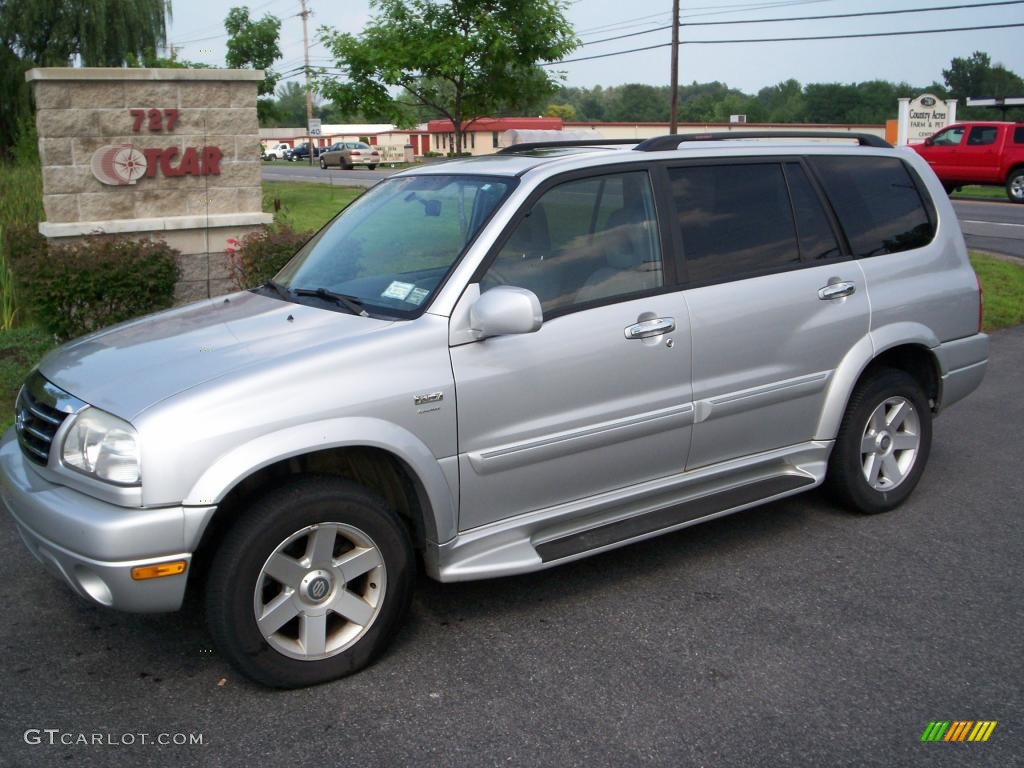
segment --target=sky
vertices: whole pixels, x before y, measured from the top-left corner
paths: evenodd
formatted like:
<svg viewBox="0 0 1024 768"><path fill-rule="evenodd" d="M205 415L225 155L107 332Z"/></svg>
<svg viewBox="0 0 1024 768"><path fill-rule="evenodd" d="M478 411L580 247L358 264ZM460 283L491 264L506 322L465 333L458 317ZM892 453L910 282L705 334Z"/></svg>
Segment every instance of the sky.
<svg viewBox="0 0 1024 768"><path fill-rule="evenodd" d="M817 41L697 44L702 41L907 31L1024 23L1024 2L986 7L981 0L724 0L681 0L681 22L745 22L681 28L679 83L720 81L748 93L793 78L801 82L857 82L876 79L908 82L921 87L942 79L942 71L954 57L966 57L978 49L989 53L993 60L1024 76L1024 27L893 37ZM567 58L587 57L670 42L670 29L646 32L671 23L671 0L632 0L626 3L603 0L573 0L566 13L585 45ZM179 58L223 66L226 41L222 21L231 6L240 4L239 0L172 0L173 17L168 38L179 50ZM565 74L565 85L590 87L637 83L668 85L670 76L670 48L664 48L558 65L552 68ZM358 35L372 16L367 0L309 0L312 65L333 64L322 44L316 43L316 30L321 24ZM254 0L248 4L255 18L269 12L282 20L281 43L283 58L274 68L284 73L302 64L302 27L299 0ZM755 20L899 10L914 9L911 13L860 18L746 23ZM967 5L964 9L923 12L921 8ZM603 43L604 38L638 32L645 33Z"/></svg>

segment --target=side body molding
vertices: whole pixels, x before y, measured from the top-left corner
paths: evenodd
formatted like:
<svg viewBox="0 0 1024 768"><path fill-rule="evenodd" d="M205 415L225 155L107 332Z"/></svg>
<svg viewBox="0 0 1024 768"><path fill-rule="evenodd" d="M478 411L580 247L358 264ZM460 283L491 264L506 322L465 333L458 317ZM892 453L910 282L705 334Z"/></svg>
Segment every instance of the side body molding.
<svg viewBox="0 0 1024 768"><path fill-rule="evenodd" d="M884 326L873 330L863 337L850 349L837 368L830 384L815 436L815 440L834 440L836 436L850 397L860 375L873 359L888 349L902 345L917 345L931 350L941 342L929 328L919 323L901 322Z"/></svg>
<svg viewBox="0 0 1024 768"><path fill-rule="evenodd" d="M454 538L457 528L456 493L449 486L438 460L416 436L395 424L380 419L361 417L344 417L301 424L261 436L230 451L205 471L186 496L183 505L206 506L219 503L240 481L263 467L291 457L327 449L349 446L379 448L396 456L405 462L422 483L431 507L423 522L427 537L438 544Z"/></svg>

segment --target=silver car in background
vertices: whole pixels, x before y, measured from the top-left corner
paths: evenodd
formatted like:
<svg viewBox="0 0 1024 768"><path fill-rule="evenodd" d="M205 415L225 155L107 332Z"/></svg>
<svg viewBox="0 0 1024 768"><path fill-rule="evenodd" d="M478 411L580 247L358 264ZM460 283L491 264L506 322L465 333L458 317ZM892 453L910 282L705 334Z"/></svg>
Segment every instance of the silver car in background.
<svg viewBox="0 0 1024 768"><path fill-rule="evenodd" d="M405 171L372 188L311 239L268 284L135 320L72 342L46 356L20 390L16 424L0 445L0 493L30 552L85 599L129 612L178 610L187 585L204 591L210 632L218 649L243 673L270 686L294 688L359 671L381 652L400 627L410 601L418 556L430 577L446 582L534 572L826 484L837 503L859 513L881 513L901 505L922 477L930 450L933 418L977 387L985 372L988 344L980 329L980 292L951 203L925 162L870 136L844 135L844 142L759 141L730 136L662 137L623 148L537 146Z"/></svg>

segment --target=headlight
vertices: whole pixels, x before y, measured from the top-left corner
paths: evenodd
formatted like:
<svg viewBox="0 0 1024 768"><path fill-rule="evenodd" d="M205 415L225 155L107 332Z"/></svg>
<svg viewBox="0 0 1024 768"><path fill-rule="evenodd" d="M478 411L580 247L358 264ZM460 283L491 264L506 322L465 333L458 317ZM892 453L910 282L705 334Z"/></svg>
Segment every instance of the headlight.
<svg viewBox="0 0 1024 768"><path fill-rule="evenodd" d="M136 431L129 423L94 407L88 407L78 414L65 436L62 448L62 459L65 464L75 469L103 480L125 485L137 484L140 480L139 457L139 448Z"/></svg>

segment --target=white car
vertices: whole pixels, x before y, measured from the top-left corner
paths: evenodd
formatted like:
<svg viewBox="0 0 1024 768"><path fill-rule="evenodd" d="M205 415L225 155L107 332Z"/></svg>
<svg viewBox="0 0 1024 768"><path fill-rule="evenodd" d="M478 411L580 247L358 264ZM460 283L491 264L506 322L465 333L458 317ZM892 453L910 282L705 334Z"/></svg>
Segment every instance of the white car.
<svg viewBox="0 0 1024 768"><path fill-rule="evenodd" d="M282 159L286 160L290 158L292 151L292 147L286 143L281 142L271 147L265 147L263 155L264 159L269 160Z"/></svg>

